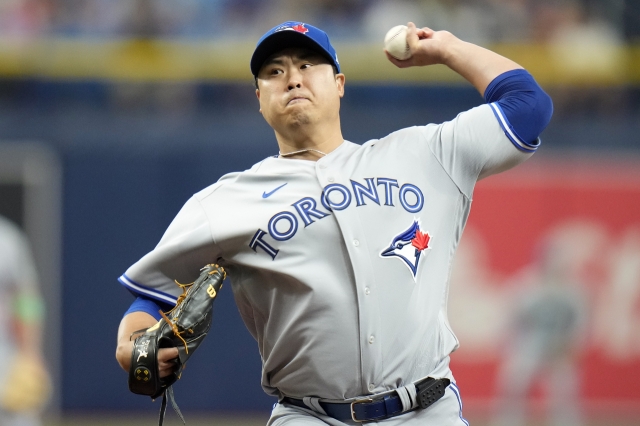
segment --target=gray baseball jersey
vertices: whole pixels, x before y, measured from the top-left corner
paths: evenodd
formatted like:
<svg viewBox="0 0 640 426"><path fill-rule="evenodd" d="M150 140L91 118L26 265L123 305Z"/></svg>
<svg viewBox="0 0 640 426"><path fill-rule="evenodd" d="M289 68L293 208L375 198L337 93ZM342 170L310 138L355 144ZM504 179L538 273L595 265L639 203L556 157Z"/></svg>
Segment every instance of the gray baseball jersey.
<svg viewBox="0 0 640 426"><path fill-rule="evenodd" d="M385 137L359 145L347 141L317 162L271 157L242 172L225 175L218 182L194 195L182 208L155 249L129 268L119 281L138 293L171 303L181 291L172 281L191 282L205 263L218 262L228 270L236 302L247 328L257 341L263 364L262 386L269 395L300 397L308 396L337 400L395 389L426 376L449 377L448 356L459 344L448 323L446 309L450 270L454 254L469 213L474 186L478 178L502 171L528 158L529 154L516 149L490 105L483 105L462 113L451 122L402 129Z"/></svg>

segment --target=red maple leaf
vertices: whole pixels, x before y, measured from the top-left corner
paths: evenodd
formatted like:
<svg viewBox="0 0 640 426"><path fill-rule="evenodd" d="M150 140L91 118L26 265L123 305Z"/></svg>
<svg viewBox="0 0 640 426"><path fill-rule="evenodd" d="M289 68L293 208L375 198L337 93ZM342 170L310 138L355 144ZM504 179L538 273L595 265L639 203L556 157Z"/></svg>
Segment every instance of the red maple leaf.
<svg viewBox="0 0 640 426"><path fill-rule="evenodd" d="M417 250L421 251L427 248L431 237L428 233L423 233L419 230L418 229L415 236L411 241L412 244Z"/></svg>
<svg viewBox="0 0 640 426"><path fill-rule="evenodd" d="M298 24L292 27L292 29L296 31L304 34L308 32L309 30L303 26L305 25L303 24Z"/></svg>

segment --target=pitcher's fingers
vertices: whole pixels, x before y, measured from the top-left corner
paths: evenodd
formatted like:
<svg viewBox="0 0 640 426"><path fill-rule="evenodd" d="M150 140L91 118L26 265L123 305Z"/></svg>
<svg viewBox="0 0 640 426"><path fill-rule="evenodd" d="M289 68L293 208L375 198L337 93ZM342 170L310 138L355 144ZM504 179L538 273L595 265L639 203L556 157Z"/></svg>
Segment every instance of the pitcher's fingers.
<svg viewBox="0 0 640 426"><path fill-rule="evenodd" d="M417 33L417 28L413 22L408 22L407 27L407 33L406 40L411 52L415 52L419 45L419 37Z"/></svg>
<svg viewBox="0 0 640 426"><path fill-rule="evenodd" d="M162 378L170 375L176 371L178 367L178 360L177 358L165 361L159 361L158 364L158 368L160 377Z"/></svg>
<svg viewBox="0 0 640 426"><path fill-rule="evenodd" d="M419 39L425 39L432 38L433 35L435 31L427 27L423 27L416 30L417 36L418 34Z"/></svg>
<svg viewBox="0 0 640 426"><path fill-rule="evenodd" d="M158 360L161 361L168 361L174 359L178 357L178 349L174 347L170 348L163 348L159 349L158 354Z"/></svg>
<svg viewBox="0 0 640 426"><path fill-rule="evenodd" d="M400 68L405 68L409 67L413 65L412 58L408 58L407 60L399 60L390 55L388 51L384 50L385 53L389 61L393 63L396 66Z"/></svg>
<svg viewBox="0 0 640 426"><path fill-rule="evenodd" d="M159 349L158 354L158 367L160 378L165 377L173 373L177 369L178 363L178 349L174 347L172 348L163 348Z"/></svg>

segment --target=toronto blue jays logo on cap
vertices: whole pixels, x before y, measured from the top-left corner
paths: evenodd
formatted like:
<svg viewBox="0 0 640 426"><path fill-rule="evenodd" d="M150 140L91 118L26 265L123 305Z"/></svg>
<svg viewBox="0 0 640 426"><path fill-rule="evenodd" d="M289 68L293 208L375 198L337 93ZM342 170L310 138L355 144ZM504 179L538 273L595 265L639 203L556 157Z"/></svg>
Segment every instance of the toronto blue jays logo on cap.
<svg viewBox="0 0 640 426"><path fill-rule="evenodd" d="M402 261L410 270L415 282L419 260L423 251L430 248L431 237L428 232L422 232L420 225L420 221L414 219L413 223L404 231L393 237L389 246L380 253L380 257L395 257Z"/></svg>
<svg viewBox="0 0 640 426"><path fill-rule="evenodd" d="M296 31L303 34L305 34L310 31L308 30L310 29L306 28L304 23L297 23L294 25L283 25L275 29L274 32L285 31L285 30Z"/></svg>

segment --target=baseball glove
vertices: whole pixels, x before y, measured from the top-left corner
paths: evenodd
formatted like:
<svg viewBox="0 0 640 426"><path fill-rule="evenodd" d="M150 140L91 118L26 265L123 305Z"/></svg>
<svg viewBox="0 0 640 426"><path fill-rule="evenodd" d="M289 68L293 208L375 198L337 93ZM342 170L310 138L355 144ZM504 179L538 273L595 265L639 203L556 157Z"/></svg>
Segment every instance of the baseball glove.
<svg viewBox="0 0 640 426"><path fill-rule="evenodd" d="M199 346L208 332L212 323L213 303L226 276L224 269L216 264L210 264L202 268L200 275L196 281L190 284L176 283L183 291L172 310L166 313L160 312L162 317L158 323L148 329L135 332L131 335L142 332L134 341L128 382L130 390L134 393L150 396L154 400L162 394L163 398L160 413L159 425L162 426L168 398L184 424L184 419L175 401L171 385L179 379L186 362ZM178 350L177 367L174 373L160 379L157 358L159 348L176 347Z"/></svg>

